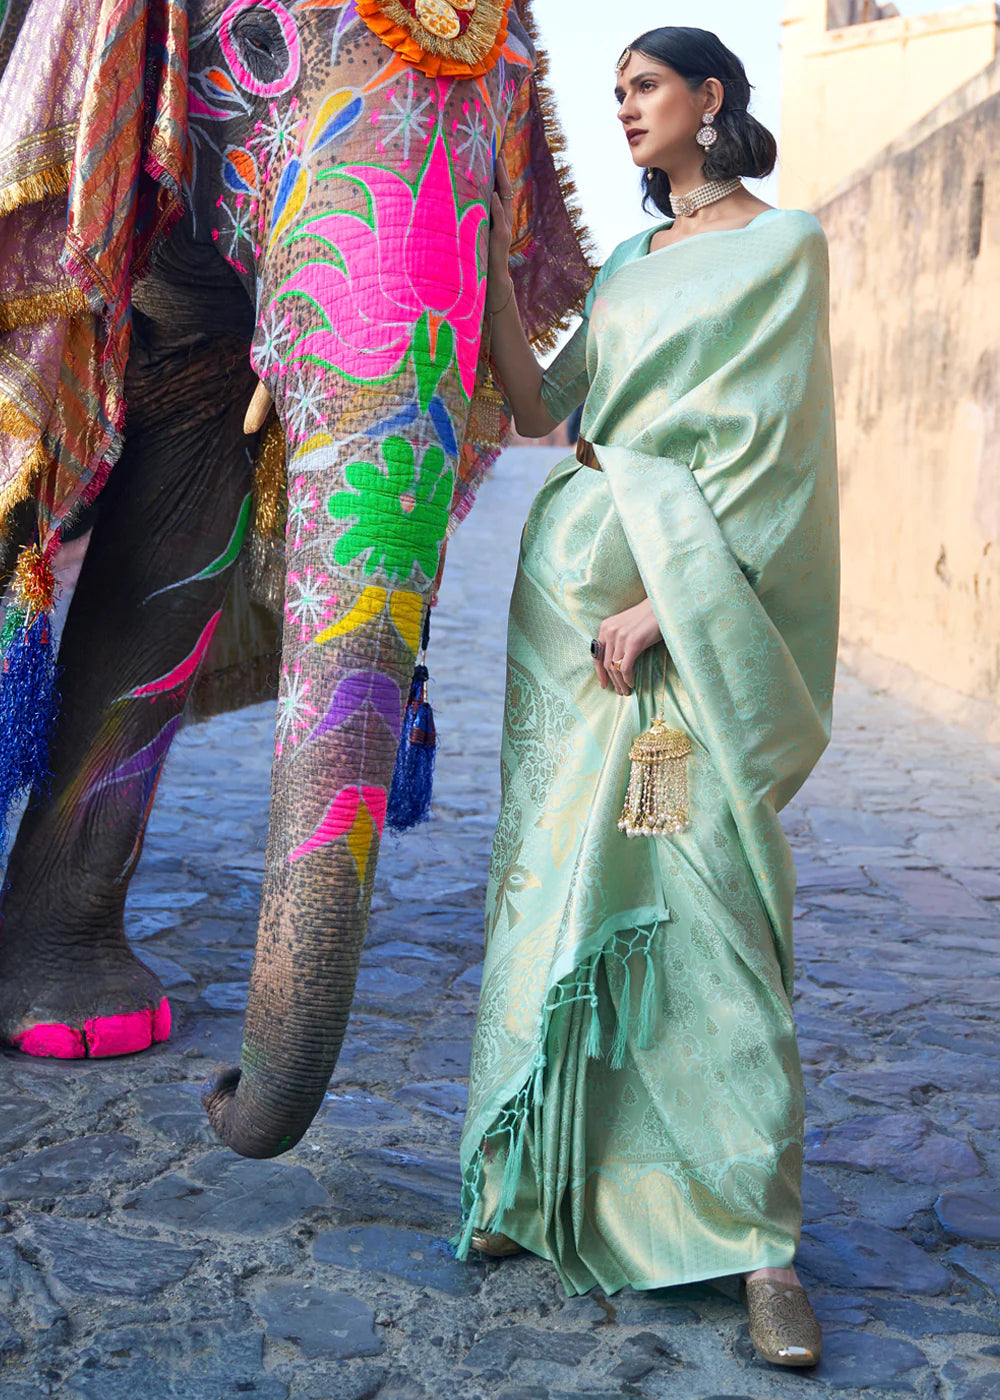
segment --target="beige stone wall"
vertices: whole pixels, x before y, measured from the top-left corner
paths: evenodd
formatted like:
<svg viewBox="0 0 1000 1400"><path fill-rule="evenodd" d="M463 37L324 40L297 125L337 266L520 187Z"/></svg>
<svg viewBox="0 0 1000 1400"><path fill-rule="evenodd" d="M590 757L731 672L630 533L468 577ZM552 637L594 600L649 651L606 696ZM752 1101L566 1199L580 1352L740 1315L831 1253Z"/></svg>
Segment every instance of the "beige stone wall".
<svg viewBox="0 0 1000 1400"><path fill-rule="evenodd" d="M831 245L832 317L840 447L844 563L843 630L846 655L942 710L1000 738L1000 244L1000 68L999 61L874 161L817 210Z"/></svg>
<svg viewBox="0 0 1000 1400"><path fill-rule="evenodd" d="M1000 13L993 2L961 5L933 14L904 18L887 18L828 29L828 21L840 17L838 9L828 9L828 0L787 0L782 34L783 84L780 202L787 207L810 208L972 76L989 65L1000 49Z"/></svg>

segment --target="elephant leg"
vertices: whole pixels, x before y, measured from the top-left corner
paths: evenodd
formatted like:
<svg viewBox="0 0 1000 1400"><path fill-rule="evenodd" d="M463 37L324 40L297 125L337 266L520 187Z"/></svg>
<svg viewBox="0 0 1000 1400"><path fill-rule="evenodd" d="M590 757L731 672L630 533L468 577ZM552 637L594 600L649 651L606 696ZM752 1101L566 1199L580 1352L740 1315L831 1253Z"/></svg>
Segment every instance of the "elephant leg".
<svg viewBox="0 0 1000 1400"><path fill-rule="evenodd" d="M137 337L129 368L130 436L101 498L99 512L67 620L59 655L62 707L51 745L52 793L26 812L10 857L0 937L0 1038L29 1053L69 1058L136 1051L169 1034L169 1008L159 981L131 952L122 928L126 893L139 856L160 770L222 607L241 530L248 519L251 469L241 419L253 387L245 342L194 342L175 352L151 347L150 331Z"/></svg>

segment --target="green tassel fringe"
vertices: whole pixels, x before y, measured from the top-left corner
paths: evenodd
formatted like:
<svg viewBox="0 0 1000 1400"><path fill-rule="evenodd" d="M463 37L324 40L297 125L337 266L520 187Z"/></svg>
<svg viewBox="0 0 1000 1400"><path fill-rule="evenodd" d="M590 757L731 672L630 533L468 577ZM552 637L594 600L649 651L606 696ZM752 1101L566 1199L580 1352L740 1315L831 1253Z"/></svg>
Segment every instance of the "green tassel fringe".
<svg viewBox="0 0 1000 1400"><path fill-rule="evenodd" d="M463 1186L463 1229L450 1242L460 1260L467 1258L475 1228L502 1233L504 1215L514 1207L523 1167L529 1109L540 1110L544 1093L545 1049L550 1021L555 1011L581 1000L589 1003L589 1021L586 1045L587 1058L599 1058L602 1053L602 1036L596 980L601 959L618 961L624 972L620 1006L609 1060L612 1070L624 1068L630 1031L633 1024L631 958L641 954L644 961L636 1040L640 1049L649 1049L654 1035L656 984L652 947L660 927L658 920L649 927L618 933L567 978L549 991L542 1014L539 1049L523 1087L505 1107L470 1163ZM487 1225L477 1225L484 1181L484 1164L487 1139L494 1142L507 1136L507 1151L497 1205Z"/></svg>

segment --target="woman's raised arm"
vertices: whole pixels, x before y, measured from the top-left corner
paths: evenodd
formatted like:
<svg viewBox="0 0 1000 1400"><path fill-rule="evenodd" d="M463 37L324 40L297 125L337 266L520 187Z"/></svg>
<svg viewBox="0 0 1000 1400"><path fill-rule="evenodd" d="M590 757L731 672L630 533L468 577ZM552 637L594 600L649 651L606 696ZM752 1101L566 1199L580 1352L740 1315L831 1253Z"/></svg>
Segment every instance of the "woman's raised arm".
<svg viewBox="0 0 1000 1400"><path fill-rule="evenodd" d="M512 225L510 210L513 195L511 182L503 160L499 158L496 169L496 183L491 199L491 224L486 305L486 312L491 321L491 350L494 363L507 398L510 402L517 431L527 437L544 437L558 425L541 398L542 370L526 337L517 306L509 266Z"/></svg>

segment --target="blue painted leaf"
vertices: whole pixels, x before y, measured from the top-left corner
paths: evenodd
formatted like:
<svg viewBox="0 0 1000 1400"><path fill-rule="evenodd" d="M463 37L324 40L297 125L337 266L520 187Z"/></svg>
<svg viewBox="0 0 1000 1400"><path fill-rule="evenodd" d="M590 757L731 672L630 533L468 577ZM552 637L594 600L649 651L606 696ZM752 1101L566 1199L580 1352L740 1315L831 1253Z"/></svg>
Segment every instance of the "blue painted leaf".
<svg viewBox="0 0 1000 1400"><path fill-rule="evenodd" d="M342 94L337 94L330 102L334 109L331 113L322 112L320 118L314 127L310 142L310 151L315 152L322 150L357 121L363 109L363 101L359 96L342 103L336 100Z"/></svg>
<svg viewBox="0 0 1000 1400"><path fill-rule="evenodd" d="M414 421L418 413L418 405L414 403L406 406L400 413L388 419L377 423L369 427L365 432L368 437L376 440L383 439L390 434L406 428Z"/></svg>
<svg viewBox="0 0 1000 1400"><path fill-rule="evenodd" d="M429 404L429 415L434 425L446 454L452 457L458 457L458 447L449 413L445 404L438 395L434 395Z"/></svg>

